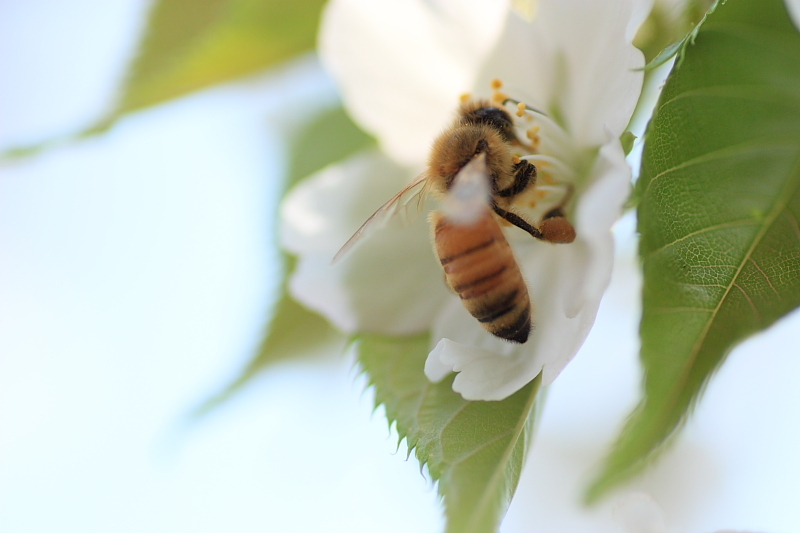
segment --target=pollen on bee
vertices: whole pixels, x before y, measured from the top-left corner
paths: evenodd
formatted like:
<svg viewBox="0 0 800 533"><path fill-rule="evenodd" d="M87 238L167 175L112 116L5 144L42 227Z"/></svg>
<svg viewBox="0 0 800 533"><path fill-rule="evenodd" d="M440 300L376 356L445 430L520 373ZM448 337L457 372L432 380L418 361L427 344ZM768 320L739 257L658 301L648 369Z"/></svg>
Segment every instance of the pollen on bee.
<svg viewBox="0 0 800 533"><path fill-rule="evenodd" d="M515 155L513 156L512 157L512 163L516 165L520 163L522 161L521 158Z"/></svg>
<svg viewBox="0 0 800 533"><path fill-rule="evenodd" d="M499 79L496 78L491 81L491 88L496 91L502 88L503 86L503 82Z"/></svg>
<svg viewBox="0 0 800 533"><path fill-rule="evenodd" d="M517 105L517 109L516 114L518 117L522 117L526 114L525 113L527 107L525 103L521 102L520 101Z"/></svg>
<svg viewBox="0 0 800 533"><path fill-rule="evenodd" d="M470 93L464 93L460 95L459 99L461 103L464 103L468 101L472 98L472 94Z"/></svg>

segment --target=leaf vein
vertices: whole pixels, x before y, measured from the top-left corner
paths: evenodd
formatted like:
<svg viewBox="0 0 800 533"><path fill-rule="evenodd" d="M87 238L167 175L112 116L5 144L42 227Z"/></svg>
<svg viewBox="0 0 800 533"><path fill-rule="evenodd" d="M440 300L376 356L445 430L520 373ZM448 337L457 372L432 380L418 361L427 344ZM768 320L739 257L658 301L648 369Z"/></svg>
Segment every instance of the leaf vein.
<svg viewBox="0 0 800 533"><path fill-rule="evenodd" d="M498 441L506 438L512 434L513 428L509 428L508 430L480 444L468 452L451 461L445 461L446 464L455 466L466 461L471 457Z"/></svg>
<svg viewBox="0 0 800 533"><path fill-rule="evenodd" d="M489 495L493 493L501 478L501 474L505 471L506 466L511 455L516 446L528 417L539 390L538 384L534 384L523 409L513 429L511 441L502 456L487 485L487 490L484 490L480 500L476 506L476 511L479 512L489 504ZM541 374L539 374L535 380L541 380Z"/></svg>
<svg viewBox="0 0 800 533"><path fill-rule="evenodd" d="M782 142L778 143L773 137L760 137L749 141L732 145L700 155L664 170L652 176L646 186L644 193L648 192L655 181L669 173L696 165L729 157L740 156L744 155L748 152L756 152L763 149L773 149L779 146L782 146L790 150L796 150L797 146L797 142L787 142L786 137L782 138Z"/></svg>
<svg viewBox="0 0 800 533"><path fill-rule="evenodd" d="M761 316L751 297L748 294L738 283L734 282L733 285L735 287L741 292L749 304L756 318L760 322L761 320Z"/></svg>
<svg viewBox="0 0 800 533"><path fill-rule="evenodd" d="M713 309L699 307L685 306L665 307L659 306L651 309L651 311L660 313L665 314L669 313L688 312L712 312Z"/></svg>
<svg viewBox="0 0 800 533"><path fill-rule="evenodd" d="M721 85L708 86L683 92L663 102L659 106L659 112L674 103L688 98L708 96L723 97L766 103L777 103L787 107L800 109L800 101L787 99L784 94L771 87L748 85L721 84Z"/></svg>
<svg viewBox="0 0 800 533"><path fill-rule="evenodd" d="M648 252L644 259L646 259L655 254L683 241L692 237L705 233L733 227L752 225L758 225L758 221L754 219L742 219L744 220L734 221L713 225L687 234L661 246L660 247ZM736 265L716 265L719 266L728 266L733 267Z"/></svg>
<svg viewBox="0 0 800 533"><path fill-rule="evenodd" d="M769 277L751 256L749 260L755 267L764 277L773 292L777 295L779 299L782 299L781 295L776 289L772 283Z"/></svg>
<svg viewBox="0 0 800 533"><path fill-rule="evenodd" d="M665 405L674 406L688 380L692 370L695 366L702 346L705 341L717 315L726 301L731 290L734 286L740 289L751 304L754 304L747 294L738 286L737 281L745 265L764 236L780 214L786 209L789 199L797 192L800 175L796 163L794 171L788 176L795 179L787 179L787 183L783 190L778 194L774 207L765 219L761 228L754 238L742 261L737 270L706 323L696 342L690 351L685 364L676 381L677 386L673 387L670 392L665 398ZM667 416L672 409L662 411L662 416Z"/></svg>

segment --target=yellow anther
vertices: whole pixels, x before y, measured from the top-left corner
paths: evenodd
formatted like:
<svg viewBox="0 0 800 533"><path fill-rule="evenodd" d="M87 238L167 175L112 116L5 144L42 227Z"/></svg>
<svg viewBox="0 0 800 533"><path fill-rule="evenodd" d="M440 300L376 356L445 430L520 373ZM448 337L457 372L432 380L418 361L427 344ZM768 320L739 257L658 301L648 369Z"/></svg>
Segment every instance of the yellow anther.
<svg viewBox="0 0 800 533"><path fill-rule="evenodd" d="M471 93L464 93L460 95L459 99L461 103L464 103L470 100L472 97Z"/></svg>
<svg viewBox="0 0 800 533"><path fill-rule="evenodd" d="M546 197L548 193L544 190L537 190L537 195L539 199L542 199Z"/></svg>
<svg viewBox="0 0 800 533"><path fill-rule="evenodd" d="M508 96L506 94L499 91L496 91L493 95L492 100L497 103L502 104L506 101L508 100Z"/></svg>
<svg viewBox="0 0 800 533"><path fill-rule="evenodd" d="M515 165L520 163L521 162L521 158L515 155L512 158L512 163L515 164Z"/></svg>
<svg viewBox="0 0 800 533"><path fill-rule="evenodd" d="M526 109L527 105L520 101L517 105L517 110L516 115L519 117L523 117L525 114Z"/></svg>
<svg viewBox="0 0 800 533"><path fill-rule="evenodd" d="M538 148L540 141L540 136L538 135L539 127L534 125L533 127L527 130L526 133L527 138L530 140L534 148Z"/></svg>
<svg viewBox="0 0 800 533"><path fill-rule="evenodd" d="M491 88L496 91L502 88L503 84L501 80L496 78L491 81Z"/></svg>

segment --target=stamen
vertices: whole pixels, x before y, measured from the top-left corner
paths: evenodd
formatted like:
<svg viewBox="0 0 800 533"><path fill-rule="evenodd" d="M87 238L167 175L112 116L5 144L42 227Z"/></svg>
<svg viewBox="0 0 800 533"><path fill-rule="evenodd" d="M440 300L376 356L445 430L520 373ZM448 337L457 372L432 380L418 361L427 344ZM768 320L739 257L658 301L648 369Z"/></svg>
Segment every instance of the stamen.
<svg viewBox="0 0 800 533"><path fill-rule="evenodd" d="M460 95L459 99L461 103L464 103L470 100L472 97L471 93L464 93Z"/></svg>
<svg viewBox="0 0 800 533"><path fill-rule="evenodd" d="M492 99L493 101L502 105L505 105L505 102L508 101L508 96L500 91L497 91L493 94Z"/></svg>
<svg viewBox="0 0 800 533"><path fill-rule="evenodd" d="M527 201L529 207L534 208L538 205L539 202L545 200L554 193L563 193L565 188L569 190L573 186L570 184L558 183L554 182L549 174L547 174L543 177L547 178L548 185L537 185L537 186L533 194Z"/></svg>
<svg viewBox="0 0 800 533"><path fill-rule="evenodd" d="M561 126L547 115L541 114L543 115L537 115L537 119L546 126L546 132L549 138L553 138L554 134L558 136L558 139L555 139L555 142L563 145L568 146L572 144L571 138Z"/></svg>
<svg viewBox="0 0 800 533"><path fill-rule="evenodd" d="M537 134L540 128L538 125L534 125L526 131L526 136L531 142L534 150L538 150L541 140L540 136Z"/></svg>
<svg viewBox="0 0 800 533"><path fill-rule="evenodd" d="M571 141L570 137L562 127L561 125L556 122L541 110L534 108L515 99L506 97L502 104L505 105L509 103L513 103L517 105L517 110L524 109L534 115L536 119L547 125L547 133L552 139L552 133L558 136L555 142L566 145L570 145ZM496 93L495 99L501 95L503 93Z"/></svg>
<svg viewBox="0 0 800 533"><path fill-rule="evenodd" d="M512 157L512 163L515 164L515 165L520 163L521 161L520 157L519 157L515 155L513 156Z"/></svg>
<svg viewBox="0 0 800 533"><path fill-rule="evenodd" d="M523 102L519 102L517 105L517 110L516 115L521 118L525 115L525 111L527 106Z"/></svg>
<svg viewBox="0 0 800 533"><path fill-rule="evenodd" d="M496 91L502 88L503 86L503 82L499 79L496 78L491 81L491 88Z"/></svg>
<svg viewBox="0 0 800 533"><path fill-rule="evenodd" d="M575 182L577 177L573 169L558 158L541 154L523 156L522 159L536 163L538 163L543 166L547 166L551 165L556 168L557 173L563 176L570 182Z"/></svg>
<svg viewBox="0 0 800 533"><path fill-rule="evenodd" d="M515 99L509 97L505 97L507 98L502 102L504 106L510 102L517 105L518 109L523 109L531 112L537 115L548 116L544 112L535 108L529 106Z"/></svg>

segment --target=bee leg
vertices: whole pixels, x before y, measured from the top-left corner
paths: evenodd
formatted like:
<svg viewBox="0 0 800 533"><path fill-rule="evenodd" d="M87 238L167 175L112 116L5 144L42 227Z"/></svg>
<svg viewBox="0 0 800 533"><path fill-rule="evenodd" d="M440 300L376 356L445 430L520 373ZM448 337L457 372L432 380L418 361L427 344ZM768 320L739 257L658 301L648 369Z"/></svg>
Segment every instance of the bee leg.
<svg viewBox="0 0 800 533"><path fill-rule="evenodd" d="M492 207L493 210L497 215L530 234L535 238L542 240L548 240L539 230L530 224L521 217L513 213L503 209L493 202Z"/></svg>
<svg viewBox="0 0 800 533"><path fill-rule="evenodd" d="M518 195L530 186L535 184L537 176L537 169L533 164L525 160L522 160L514 166L515 178L514 182L507 188L496 192L496 195L502 197L512 197Z"/></svg>
<svg viewBox="0 0 800 533"><path fill-rule="evenodd" d="M575 230L571 223L565 218L564 207L571 198L574 188L570 183L567 193L560 203L545 214L539 226L545 240L555 243L569 243L573 242L576 236Z"/></svg>

